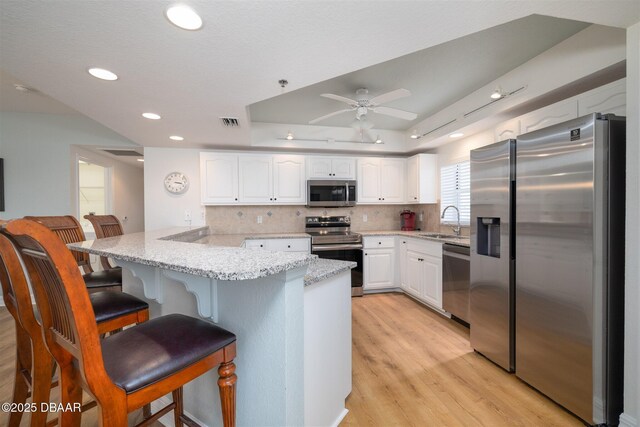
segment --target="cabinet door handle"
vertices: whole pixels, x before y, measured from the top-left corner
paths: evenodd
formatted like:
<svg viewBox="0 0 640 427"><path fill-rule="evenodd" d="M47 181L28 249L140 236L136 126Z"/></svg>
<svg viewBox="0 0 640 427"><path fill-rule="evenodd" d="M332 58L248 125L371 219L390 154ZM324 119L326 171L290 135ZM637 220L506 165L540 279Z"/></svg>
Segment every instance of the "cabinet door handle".
<svg viewBox="0 0 640 427"><path fill-rule="evenodd" d="M239 200L237 199L239 198L235 198L235 201Z"/></svg>
<svg viewBox="0 0 640 427"><path fill-rule="evenodd" d="M369 254L367 253L363 254L366 256Z"/></svg>
<svg viewBox="0 0 640 427"><path fill-rule="evenodd" d="M278 199L276 198L274 198L274 201Z"/></svg>
<svg viewBox="0 0 640 427"><path fill-rule="evenodd" d="M381 243L382 242L378 242L380 246Z"/></svg>
<svg viewBox="0 0 640 427"><path fill-rule="evenodd" d="M274 200L272 199L274 198L270 198L270 201Z"/></svg>
<svg viewBox="0 0 640 427"><path fill-rule="evenodd" d="M288 248L291 248L291 245L287 245Z"/></svg>

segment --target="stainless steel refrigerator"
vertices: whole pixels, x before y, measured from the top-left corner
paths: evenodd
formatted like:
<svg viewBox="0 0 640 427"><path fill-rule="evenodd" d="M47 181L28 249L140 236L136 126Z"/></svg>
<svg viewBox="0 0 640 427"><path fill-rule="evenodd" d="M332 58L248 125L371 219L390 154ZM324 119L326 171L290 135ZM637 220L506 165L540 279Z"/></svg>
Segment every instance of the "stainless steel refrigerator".
<svg viewBox="0 0 640 427"><path fill-rule="evenodd" d="M512 222L507 233L499 216L483 212L490 220L479 219L474 210L474 169L483 171L472 152L471 181L472 219L476 224L471 263L471 342L475 349L504 367L502 360L510 360L517 376L590 424L617 425L622 408L624 301L624 215L625 122L623 118L594 114L519 136L515 145L515 159L508 174L516 179L510 187ZM503 235L509 234L512 261L510 271L500 270L500 286L495 285L498 273L488 265L478 248L492 248L491 243L485 243L478 228L481 223L483 228L498 227L501 238L499 249L491 249L502 259L505 255ZM510 309L497 310L503 325L509 312L509 328L499 328L482 321L497 307L485 304L482 288L501 289L505 281L510 284L508 299L500 292L503 307L508 302ZM495 350L501 355L496 358L485 348L492 346L481 334L481 330L502 331L502 344L506 339L511 345ZM506 193L506 177L485 179L485 192ZM479 321L479 333L473 333Z"/></svg>
<svg viewBox="0 0 640 427"><path fill-rule="evenodd" d="M507 140L471 151L470 155L471 199L470 298L470 340L473 348L508 371L514 371L514 297L514 267L513 224L514 216L515 154L516 140Z"/></svg>

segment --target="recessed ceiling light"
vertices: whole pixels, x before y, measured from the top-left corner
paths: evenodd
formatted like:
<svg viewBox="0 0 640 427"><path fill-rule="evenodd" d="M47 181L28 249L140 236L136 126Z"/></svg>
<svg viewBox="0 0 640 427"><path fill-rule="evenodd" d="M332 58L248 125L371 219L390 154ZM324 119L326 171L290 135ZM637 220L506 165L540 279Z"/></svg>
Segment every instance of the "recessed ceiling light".
<svg viewBox="0 0 640 427"><path fill-rule="evenodd" d="M380 144L384 141L379 137L381 136L377 136L376 140L375 141L376 144Z"/></svg>
<svg viewBox="0 0 640 427"><path fill-rule="evenodd" d="M201 17L189 6L182 4L179 4L168 7L165 13L168 20L173 24L185 30L197 30L201 28L203 24Z"/></svg>
<svg viewBox="0 0 640 427"><path fill-rule="evenodd" d="M449 137L452 138L458 138L464 136L464 133L458 132L457 132L450 134Z"/></svg>
<svg viewBox="0 0 640 427"><path fill-rule="evenodd" d="M114 73L108 70L100 68L89 68L88 71L91 75L102 80L113 81L118 79L118 76Z"/></svg>
<svg viewBox="0 0 640 427"><path fill-rule="evenodd" d="M139 162L144 162L144 159L143 158L142 158L135 159Z"/></svg>
<svg viewBox="0 0 640 427"><path fill-rule="evenodd" d="M153 120L157 120L161 119L161 116L157 114L148 112L146 113L144 113L141 115L145 118Z"/></svg>
<svg viewBox="0 0 640 427"><path fill-rule="evenodd" d="M169 139L176 141L183 141L184 139L185 138L180 136L174 135L172 136L170 136Z"/></svg>
<svg viewBox="0 0 640 427"><path fill-rule="evenodd" d="M417 130L414 130L411 136L409 137L413 139L417 139L419 138L419 134L418 134Z"/></svg>
<svg viewBox="0 0 640 427"><path fill-rule="evenodd" d="M286 137L287 140L293 140L294 138L294 137L291 131L289 131Z"/></svg>

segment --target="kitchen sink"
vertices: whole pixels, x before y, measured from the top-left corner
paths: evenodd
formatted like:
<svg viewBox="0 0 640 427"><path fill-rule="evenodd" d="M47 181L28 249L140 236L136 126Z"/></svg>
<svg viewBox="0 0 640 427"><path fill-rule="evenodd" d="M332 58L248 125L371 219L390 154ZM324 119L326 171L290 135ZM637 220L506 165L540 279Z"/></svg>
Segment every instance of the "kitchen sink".
<svg viewBox="0 0 640 427"><path fill-rule="evenodd" d="M444 239L461 239L462 237L460 236L448 234L434 233L421 233L420 236L433 238Z"/></svg>

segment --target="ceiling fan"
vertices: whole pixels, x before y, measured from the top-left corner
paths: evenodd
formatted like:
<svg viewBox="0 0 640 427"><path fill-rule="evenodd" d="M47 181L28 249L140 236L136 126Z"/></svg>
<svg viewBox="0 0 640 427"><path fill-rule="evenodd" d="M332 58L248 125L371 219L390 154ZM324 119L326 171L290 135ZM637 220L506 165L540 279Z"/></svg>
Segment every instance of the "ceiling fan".
<svg viewBox="0 0 640 427"><path fill-rule="evenodd" d="M367 88L361 88L356 91L356 99L351 99L338 95L326 93L320 96L343 102L349 105L349 108L338 110L310 121L309 124L315 124L321 121L342 113L356 111L356 120L363 122L367 121L366 116L368 111L372 111L376 113L385 115L410 121L416 119L418 114L380 105L411 95L410 91L405 89L398 89L369 99Z"/></svg>

